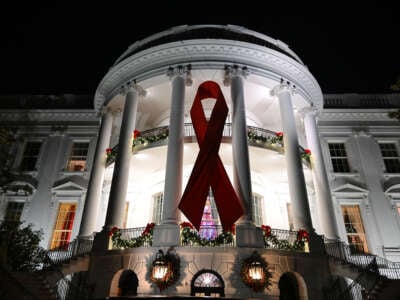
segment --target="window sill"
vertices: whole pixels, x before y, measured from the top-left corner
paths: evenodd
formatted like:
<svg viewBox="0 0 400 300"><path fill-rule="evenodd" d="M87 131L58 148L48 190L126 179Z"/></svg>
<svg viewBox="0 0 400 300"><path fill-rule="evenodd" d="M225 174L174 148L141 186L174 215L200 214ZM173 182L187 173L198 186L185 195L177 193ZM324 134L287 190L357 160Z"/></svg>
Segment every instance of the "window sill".
<svg viewBox="0 0 400 300"><path fill-rule="evenodd" d="M71 176L73 175L84 176L88 174L88 171L87 170L81 171L71 171L63 170L59 172L59 175L64 176Z"/></svg>
<svg viewBox="0 0 400 300"><path fill-rule="evenodd" d="M383 173L384 178L387 179L387 178L400 177L400 173Z"/></svg>
<svg viewBox="0 0 400 300"><path fill-rule="evenodd" d="M344 173L337 172L333 172L332 171L331 176L333 179L338 178L344 177L357 178L360 176L358 172L342 172Z"/></svg>

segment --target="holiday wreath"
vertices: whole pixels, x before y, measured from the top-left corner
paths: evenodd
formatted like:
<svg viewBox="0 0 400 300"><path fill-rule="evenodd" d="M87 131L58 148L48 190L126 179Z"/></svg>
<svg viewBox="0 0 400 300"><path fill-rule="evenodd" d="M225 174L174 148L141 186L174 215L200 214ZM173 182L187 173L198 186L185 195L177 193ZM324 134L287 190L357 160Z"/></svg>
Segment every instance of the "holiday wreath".
<svg viewBox="0 0 400 300"><path fill-rule="evenodd" d="M151 281L157 285L160 291L161 291L176 283L180 276L180 261L179 256L175 253L168 250L164 256L163 250L159 250L154 260L150 269L150 277ZM156 276L157 272L156 268L160 267L166 268L166 272L161 274L164 276Z"/></svg>
<svg viewBox="0 0 400 300"><path fill-rule="evenodd" d="M267 262L261 257L257 251L254 251L251 256L243 260L240 273L242 281L255 292L259 292L264 290L265 288L269 289L272 284L270 281L272 274L269 270L269 266ZM256 277L252 277L252 268L254 268L254 265L257 265L258 273Z"/></svg>

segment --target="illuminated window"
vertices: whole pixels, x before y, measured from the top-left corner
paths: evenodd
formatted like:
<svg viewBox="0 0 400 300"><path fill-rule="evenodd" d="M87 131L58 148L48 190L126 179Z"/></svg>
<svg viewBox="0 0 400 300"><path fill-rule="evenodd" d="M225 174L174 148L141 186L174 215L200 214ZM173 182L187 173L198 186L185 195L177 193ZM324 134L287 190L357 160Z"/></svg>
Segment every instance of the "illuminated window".
<svg viewBox="0 0 400 300"><path fill-rule="evenodd" d="M6 210L5 221L12 222L16 222L20 221L21 215L24 207L24 203L22 202L8 202L7 208Z"/></svg>
<svg viewBox="0 0 400 300"><path fill-rule="evenodd" d="M396 146L394 143L380 143L379 145L383 159L385 165L385 169L387 173L400 173L400 160Z"/></svg>
<svg viewBox="0 0 400 300"><path fill-rule="evenodd" d="M70 241L76 209L76 204L64 203L60 203L59 209L51 243L51 249L57 248L68 245Z"/></svg>
<svg viewBox="0 0 400 300"><path fill-rule="evenodd" d="M79 171L83 171L85 170L89 144L88 142L74 142L71 151L70 157L68 162L67 171L72 171L70 172Z"/></svg>
<svg viewBox="0 0 400 300"><path fill-rule="evenodd" d="M124 212L124 216L123 221L122 228L126 228L127 226L127 222L129 211L129 202L125 202Z"/></svg>
<svg viewBox="0 0 400 300"><path fill-rule="evenodd" d="M225 286L222 278L219 274L212 270L207 270L203 269L195 274L191 282L191 296L197 296L204 297L202 296L221 297L225 297L224 288Z"/></svg>
<svg viewBox="0 0 400 300"><path fill-rule="evenodd" d="M160 224L162 220L163 201L163 193L158 193L154 195L153 196L153 214L152 218L154 223L156 224Z"/></svg>
<svg viewBox="0 0 400 300"><path fill-rule="evenodd" d="M351 252L354 253L359 253L368 252L368 249L365 236L364 228L359 207L358 205L345 205L341 207L342 209L342 213L347 237Z"/></svg>
<svg viewBox="0 0 400 300"><path fill-rule="evenodd" d="M20 170L23 171L34 171L36 166L36 165L39 155L42 143L40 142L27 142L25 148L22 160L20 166Z"/></svg>
<svg viewBox="0 0 400 300"><path fill-rule="evenodd" d="M253 222L254 222L256 226L260 226L263 224L262 215L262 202L263 198L262 196L257 194L253 194L252 199L252 214Z"/></svg>
<svg viewBox="0 0 400 300"><path fill-rule="evenodd" d="M334 172L341 173L346 173L350 172L347 156L344 143L329 143L329 151L332 163L333 169Z"/></svg>

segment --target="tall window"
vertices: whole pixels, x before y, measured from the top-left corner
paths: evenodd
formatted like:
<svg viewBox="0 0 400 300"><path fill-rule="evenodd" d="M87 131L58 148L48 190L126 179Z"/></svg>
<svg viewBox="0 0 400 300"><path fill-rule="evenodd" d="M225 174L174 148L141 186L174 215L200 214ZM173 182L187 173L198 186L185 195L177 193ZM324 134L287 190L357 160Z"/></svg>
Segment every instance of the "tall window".
<svg viewBox="0 0 400 300"><path fill-rule="evenodd" d="M21 172L22 171L31 171L35 170L35 168L39 155L42 143L40 142L27 142L25 148L23 156L20 167Z"/></svg>
<svg viewBox="0 0 400 300"><path fill-rule="evenodd" d="M263 198L262 196L257 194L253 194L252 199L252 214L253 222L254 222L256 226L260 226L263 224L262 215L262 202Z"/></svg>
<svg viewBox="0 0 400 300"><path fill-rule="evenodd" d="M380 143L379 145L383 159L385 166L386 172L389 173L400 173L400 158L395 144L393 143Z"/></svg>
<svg viewBox="0 0 400 300"><path fill-rule="evenodd" d="M153 214L152 219L155 224L160 224L162 220L163 201L163 193L158 193L154 195L153 196Z"/></svg>
<svg viewBox="0 0 400 300"><path fill-rule="evenodd" d="M66 203L60 203L59 209L51 243L51 249L58 248L63 246L67 246L70 241L76 209L76 204Z"/></svg>
<svg viewBox="0 0 400 300"><path fill-rule="evenodd" d="M23 210L24 204L23 202L8 202L7 208L6 210L5 221L12 222L16 222L20 221L21 215Z"/></svg>
<svg viewBox="0 0 400 300"><path fill-rule="evenodd" d="M339 173L345 173L350 172L347 156L344 143L329 143L329 150L333 168L333 171Z"/></svg>
<svg viewBox="0 0 400 300"><path fill-rule="evenodd" d="M89 144L88 142L74 142L71 151L67 168L67 171L83 171L85 170Z"/></svg>
<svg viewBox="0 0 400 300"><path fill-rule="evenodd" d="M368 252L368 249L365 236L364 228L359 207L358 205L343 205L342 208L342 213L347 237L351 252L354 253L359 253Z"/></svg>
<svg viewBox="0 0 400 300"><path fill-rule="evenodd" d="M129 202L125 202L124 212L124 216L122 226L122 228L127 228L127 223L129 211Z"/></svg>

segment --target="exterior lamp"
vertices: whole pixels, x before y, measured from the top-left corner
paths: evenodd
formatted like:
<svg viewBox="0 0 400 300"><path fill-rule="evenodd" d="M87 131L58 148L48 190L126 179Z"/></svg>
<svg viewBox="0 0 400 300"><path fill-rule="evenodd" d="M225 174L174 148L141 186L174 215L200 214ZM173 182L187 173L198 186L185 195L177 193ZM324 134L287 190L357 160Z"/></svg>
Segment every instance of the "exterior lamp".
<svg viewBox="0 0 400 300"><path fill-rule="evenodd" d="M266 288L268 289L272 285L270 281L272 274L269 269L269 265L261 256L257 251L253 251L251 255L243 260L241 269L240 274L243 282L251 289L256 292L261 292Z"/></svg>
<svg viewBox="0 0 400 300"><path fill-rule="evenodd" d="M166 259L162 250L159 250L154 261L153 262L152 277L158 280L164 279L165 275L166 276L168 269L168 263Z"/></svg>
<svg viewBox="0 0 400 300"><path fill-rule="evenodd" d="M252 280L261 280L263 277L264 273L263 268L260 262L258 261L255 261L251 262L248 268L248 272L249 276Z"/></svg>

